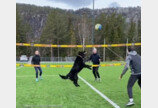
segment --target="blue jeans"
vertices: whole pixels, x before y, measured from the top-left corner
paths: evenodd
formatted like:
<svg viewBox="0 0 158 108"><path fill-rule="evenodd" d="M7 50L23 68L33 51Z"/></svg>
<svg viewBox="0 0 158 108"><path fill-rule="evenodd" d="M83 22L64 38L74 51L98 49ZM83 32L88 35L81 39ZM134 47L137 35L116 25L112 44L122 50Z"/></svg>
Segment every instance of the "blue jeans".
<svg viewBox="0 0 158 108"><path fill-rule="evenodd" d="M38 78L38 69L40 73L40 77L42 75L42 71L41 67L34 67L36 72L36 78Z"/></svg>

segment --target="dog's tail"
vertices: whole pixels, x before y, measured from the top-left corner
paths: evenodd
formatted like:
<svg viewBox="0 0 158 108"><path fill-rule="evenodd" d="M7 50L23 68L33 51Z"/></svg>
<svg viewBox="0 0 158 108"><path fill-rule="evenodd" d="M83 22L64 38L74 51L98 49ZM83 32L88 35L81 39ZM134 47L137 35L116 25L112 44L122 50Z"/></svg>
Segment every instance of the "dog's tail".
<svg viewBox="0 0 158 108"><path fill-rule="evenodd" d="M64 76L59 74L59 76L63 79L68 79L68 76Z"/></svg>

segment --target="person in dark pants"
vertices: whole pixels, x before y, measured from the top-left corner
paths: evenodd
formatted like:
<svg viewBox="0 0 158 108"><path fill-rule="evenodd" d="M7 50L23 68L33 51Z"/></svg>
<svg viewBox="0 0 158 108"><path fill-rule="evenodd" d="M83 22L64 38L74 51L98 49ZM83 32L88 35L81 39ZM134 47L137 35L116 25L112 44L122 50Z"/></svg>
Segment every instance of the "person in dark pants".
<svg viewBox="0 0 158 108"><path fill-rule="evenodd" d="M97 53L97 49L95 48L93 48L93 53L90 57L89 60L91 60L94 66L95 65L99 65L100 64L100 60L101 60L99 55ZM100 66L97 66L93 67L93 72L95 79L95 81L98 81L96 80L101 81L100 76L98 71L99 67Z"/></svg>
<svg viewBox="0 0 158 108"><path fill-rule="evenodd" d="M134 51L134 47L129 47L128 50L128 56L126 58L126 64L122 73L120 76L120 78L121 80L123 76L127 71L130 66L131 70L131 75L128 81L127 90L129 98L129 102L125 105L129 106L134 105L134 103L132 89L136 81L138 81L138 84L141 89L141 56L139 54L138 55L136 51Z"/></svg>
<svg viewBox="0 0 158 108"><path fill-rule="evenodd" d="M35 55L32 59L32 61L31 61L33 65L36 65L34 66L36 73L36 82L38 82L38 69L40 73L40 79L44 79L42 77L42 70L40 66L40 60L41 62L40 57L39 51L35 51Z"/></svg>

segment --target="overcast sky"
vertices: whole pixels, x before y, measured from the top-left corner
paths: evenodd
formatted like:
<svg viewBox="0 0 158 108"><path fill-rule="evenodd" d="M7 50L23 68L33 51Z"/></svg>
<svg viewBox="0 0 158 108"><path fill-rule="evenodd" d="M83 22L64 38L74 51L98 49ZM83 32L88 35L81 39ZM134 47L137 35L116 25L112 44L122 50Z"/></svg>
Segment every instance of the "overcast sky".
<svg viewBox="0 0 158 108"><path fill-rule="evenodd" d="M16 3L35 4L33 5L41 6L45 6L56 7L64 9L74 9L74 10L85 7L92 8L92 6L93 0L16 0ZM117 2L121 7L125 7L132 6L132 7L137 6L141 6L141 0L95 0L95 8L99 8L97 9L109 7L110 4L114 2Z"/></svg>

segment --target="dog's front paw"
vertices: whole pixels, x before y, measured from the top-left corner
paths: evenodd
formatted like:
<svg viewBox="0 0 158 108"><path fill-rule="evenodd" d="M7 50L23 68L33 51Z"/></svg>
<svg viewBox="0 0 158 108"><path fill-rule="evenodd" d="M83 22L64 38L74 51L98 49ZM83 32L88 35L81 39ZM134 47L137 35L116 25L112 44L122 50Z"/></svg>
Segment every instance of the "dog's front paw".
<svg viewBox="0 0 158 108"><path fill-rule="evenodd" d="M89 64L87 68L91 70L92 70L92 66L90 65Z"/></svg>
<svg viewBox="0 0 158 108"><path fill-rule="evenodd" d="M91 70L92 70L92 69L91 65L90 67L87 68Z"/></svg>

